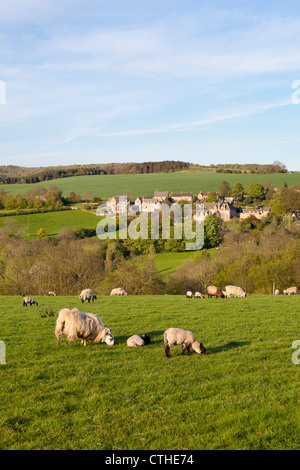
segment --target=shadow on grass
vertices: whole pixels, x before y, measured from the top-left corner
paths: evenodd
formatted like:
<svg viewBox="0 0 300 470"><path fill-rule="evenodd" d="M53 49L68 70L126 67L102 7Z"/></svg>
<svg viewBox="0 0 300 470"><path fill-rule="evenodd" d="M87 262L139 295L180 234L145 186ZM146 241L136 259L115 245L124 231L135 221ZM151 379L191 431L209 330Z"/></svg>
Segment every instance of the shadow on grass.
<svg viewBox="0 0 300 470"><path fill-rule="evenodd" d="M207 354L214 354L226 351L233 349L250 345L252 343L249 341L245 341L239 342L233 341L224 345L211 348L207 348Z"/></svg>

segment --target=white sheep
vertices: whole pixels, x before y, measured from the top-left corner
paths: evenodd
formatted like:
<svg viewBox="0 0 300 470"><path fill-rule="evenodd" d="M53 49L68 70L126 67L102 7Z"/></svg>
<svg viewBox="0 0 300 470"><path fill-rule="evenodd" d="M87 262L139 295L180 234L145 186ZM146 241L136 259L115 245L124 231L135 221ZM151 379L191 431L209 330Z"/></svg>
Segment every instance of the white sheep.
<svg viewBox="0 0 300 470"><path fill-rule="evenodd" d="M297 287L291 287L285 290L283 290L283 294L286 295L296 295L298 294L298 290Z"/></svg>
<svg viewBox="0 0 300 470"><path fill-rule="evenodd" d="M226 291L222 291L223 294L225 298L228 298Z"/></svg>
<svg viewBox="0 0 300 470"><path fill-rule="evenodd" d="M186 298L192 298L193 297L193 293L191 291L187 291L186 296Z"/></svg>
<svg viewBox="0 0 300 470"><path fill-rule="evenodd" d="M194 298L195 296L195 298L199 298L204 299L204 295L203 297L202 293L199 292L195 292Z"/></svg>
<svg viewBox="0 0 300 470"><path fill-rule="evenodd" d="M85 300L87 300L89 304L92 299L93 303L97 298L97 296L92 294L92 290L90 289L85 289L80 293L79 298L83 304Z"/></svg>
<svg viewBox="0 0 300 470"><path fill-rule="evenodd" d="M246 297L246 294L242 288L237 286L236 286L229 285L225 287L225 290L228 298L230 298L232 294L233 296L238 298L242 298Z"/></svg>
<svg viewBox="0 0 300 470"><path fill-rule="evenodd" d="M164 333L164 343L166 356L169 358L170 356L170 349L173 345L177 345L182 344L182 355L184 355L186 349L189 356L190 354L190 347L192 347L196 352L200 354L205 354L206 350L203 344L198 342L192 332L177 328L168 328Z"/></svg>
<svg viewBox="0 0 300 470"><path fill-rule="evenodd" d="M117 288L112 289L111 294L109 295L114 296L126 296L128 295L126 291L123 289L119 287Z"/></svg>
<svg viewBox="0 0 300 470"><path fill-rule="evenodd" d="M76 338L82 338L85 345L87 340L96 343L105 342L109 345L114 345L114 339L110 328L105 328L100 318L93 314L80 312L77 308L70 310L66 308L60 310L58 316L56 323L55 334L57 338L57 346L59 346L60 340L62 335L66 335L69 341L70 347L72 343Z"/></svg>
<svg viewBox="0 0 300 470"><path fill-rule="evenodd" d="M56 293L52 291L49 291L48 294L48 296L56 296Z"/></svg>
<svg viewBox="0 0 300 470"><path fill-rule="evenodd" d="M280 292L277 288L274 293L276 295L280 295Z"/></svg>
<svg viewBox="0 0 300 470"><path fill-rule="evenodd" d="M146 345L150 343L150 338L148 335L144 334L140 335L134 335L128 338L127 341L127 346L132 347L142 346Z"/></svg>
<svg viewBox="0 0 300 470"><path fill-rule="evenodd" d="M23 306L26 306L26 308L28 304L33 305L38 305L38 302L37 302L31 297L24 296L23 299Z"/></svg>

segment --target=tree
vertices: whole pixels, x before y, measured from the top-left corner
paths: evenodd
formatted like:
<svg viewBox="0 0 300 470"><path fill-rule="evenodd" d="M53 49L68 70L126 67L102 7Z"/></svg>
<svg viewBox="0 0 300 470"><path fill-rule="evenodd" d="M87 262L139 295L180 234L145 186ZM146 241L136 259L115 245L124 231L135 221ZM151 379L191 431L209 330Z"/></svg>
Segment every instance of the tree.
<svg viewBox="0 0 300 470"><path fill-rule="evenodd" d="M219 220L212 215L209 215L205 217L204 226L204 244L205 248L210 248L217 247L220 243L221 239L220 232L220 228L221 228Z"/></svg>
<svg viewBox="0 0 300 470"><path fill-rule="evenodd" d="M207 198L207 202L210 203L217 203L218 201L218 194L215 192L210 192Z"/></svg>
<svg viewBox="0 0 300 470"><path fill-rule="evenodd" d="M219 196L224 199L226 197L230 196L232 191L232 190L228 182L227 181L223 181L219 189Z"/></svg>
<svg viewBox="0 0 300 470"><path fill-rule="evenodd" d="M39 238L43 238L47 236L46 230L44 228L40 228L37 233L37 235Z"/></svg>
<svg viewBox="0 0 300 470"><path fill-rule="evenodd" d="M247 194L254 199L264 199L266 193L266 189L260 184L255 182L250 184L247 190Z"/></svg>
<svg viewBox="0 0 300 470"><path fill-rule="evenodd" d="M233 188L232 192L232 196L237 200L242 200L245 194L245 192L244 188L242 184L238 182L236 182Z"/></svg>

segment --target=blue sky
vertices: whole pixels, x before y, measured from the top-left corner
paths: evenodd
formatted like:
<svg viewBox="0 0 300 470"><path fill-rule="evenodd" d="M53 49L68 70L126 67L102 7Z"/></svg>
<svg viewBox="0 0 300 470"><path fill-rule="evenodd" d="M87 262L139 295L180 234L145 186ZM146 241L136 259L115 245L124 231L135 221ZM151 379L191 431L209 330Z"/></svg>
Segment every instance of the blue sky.
<svg viewBox="0 0 300 470"><path fill-rule="evenodd" d="M180 160L208 165L214 163L271 163L275 160L283 161L290 170L300 170L300 105L292 102L293 82L300 79L300 5L298 1L283 1L145 0L0 0L0 164L38 166L137 161ZM2 104L4 85L6 102Z"/></svg>

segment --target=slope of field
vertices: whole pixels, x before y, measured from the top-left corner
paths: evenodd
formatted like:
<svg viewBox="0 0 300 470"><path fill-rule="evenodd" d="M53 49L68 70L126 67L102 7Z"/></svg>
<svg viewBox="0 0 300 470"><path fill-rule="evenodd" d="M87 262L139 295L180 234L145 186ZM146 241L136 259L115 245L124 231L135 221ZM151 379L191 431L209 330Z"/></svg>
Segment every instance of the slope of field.
<svg viewBox="0 0 300 470"><path fill-rule="evenodd" d="M159 174L125 175L111 175L89 176L72 177L44 182L38 184L47 188L51 185L54 184L61 188L66 197L72 191L79 192L82 196L86 189L95 196L99 196L105 199L111 196L121 194L126 190L131 191L131 201L139 196L144 195L151 197L155 190L166 190L170 192L192 192L195 196L201 191L217 191L223 180L228 181L232 187L236 181L241 182L246 189L250 183L255 182L263 183L268 182L272 183L274 187L283 186L285 182L291 187L294 185L300 186L300 173L288 174L248 175L222 174L211 172L175 172L177 173ZM16 184L12 185L0 185L3 190L14 194L18 193L23 194L36 185L28 184Z"/></svg>
<svg viewBox="0 0 300 470"><path fill-rule="evenodd" d="M186 259L192 258L197 255L198 251L187 251L185 252L177 252L163 253L159 253L155 255L155 266L161 275L166 276L174 272L180 266L184 263ZM214 248L209 250L210 256L214 257L218 254L218 250Z"/></svg>
<svg viewBox="0 0 300 470"><path fill-rule="evenodd" d="M39 307L22 307L22 297L2 297L0 304L0 339L6 344L6 364L0 365L1 387L0 441L2 449L148 449L152 450L181 449L299 449L299 366L292 362L292 343L299 338L300 296L250 296L245 299L187 299L182 296L131 296L119 298L106 296L99 298L95 303L82 306L77 297L38 297ZM105 325L111 327L117 343L112 347L102 344L89 344L85 347L77 340L69 348L66 338L62 338L60 347L56 347L55 328L56 314L61 307L74 307L100 314ZM180 346L172 347L170 360L164 356L163 331L172 326L192 330L207 349L207 355L201 356L192 351L190 357L180 355ZM151 336L151 345L141 348L128 348L125 341L131 334L146 332Z"/></svg>
<svg viewBox="0 0 300 470"><path fill-rule="evenodd" d="M0 228L3 228L5 220L14 220L26 227L26 233L30 236L35 236L40 228L45 228L47 235L55 236L61 228L66 227L72 230L83 227L86 228L95 229L98 222L99 222L100 218L91 213L85 212L78 210L69 210L71 211L66 211L31 214L29 215L22 215L6 217L0 217Z"/></svg>

